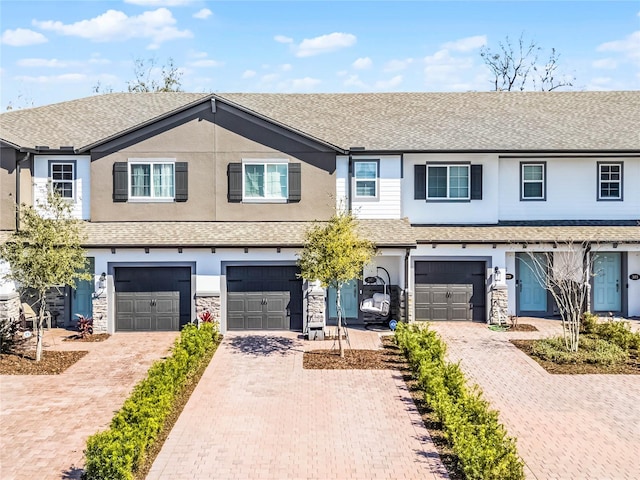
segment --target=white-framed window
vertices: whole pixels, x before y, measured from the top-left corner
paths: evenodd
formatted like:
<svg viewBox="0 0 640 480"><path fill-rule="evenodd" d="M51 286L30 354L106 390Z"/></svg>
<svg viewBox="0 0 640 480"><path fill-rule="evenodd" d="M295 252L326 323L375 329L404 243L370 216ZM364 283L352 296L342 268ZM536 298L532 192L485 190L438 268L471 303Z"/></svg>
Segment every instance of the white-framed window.
<svg viewBox="0 0 640 480"><path fill-rule="evenodd" d="M427 165L427 200L470 200L470 165L447 165L435 164L433 165Z"/></svg>
<svg viewBox="0 0 640 480"><path fill-rule="evenodd" d="M175 160L171 159L157 159L153 160L141 159L130 159L128 163L129 171L129 198L132 200L138 199L151 200L173 200L175 196Z"/></svg>
<svg viewBox="0 0 640 480"><path fill-rule="evenodd" d="M521 200L545 200L546 196L546 165L542 162L536 163L521 163Z"/></svg>
<svg viewBox="0 0 640 480"><path fill-rule="evenodd" d="M623 163L608 163L598 162L598 200L622 200L622 189L623 167Z"/></svg>
<svg viewBox="0 0 640 480"><path fill-rule="evenodd" d="M354 162L353 166L354 170L353 174L355 187L354 192L354 196L357 198L376 198L378 195L378 174L379 162L376 160L369 160L367 161L359 160Z"/></svg>
<svg viewBox="0 0 640 480"><path fill-rule="evenodd" d="M286 202L288 197L289 180L288 177L288 160L273 159L275 160L243 160L242 167L243 197L243 201L255 201Z"/></svg>
<svg viewBox="0 0 640 480"><path fill-rule="evenodd" d="M71 200L75 199L74 185L75 175L75 162L49 162L49 177L51 180L51 187L53 191L58 193L62 198Z"/></svg>

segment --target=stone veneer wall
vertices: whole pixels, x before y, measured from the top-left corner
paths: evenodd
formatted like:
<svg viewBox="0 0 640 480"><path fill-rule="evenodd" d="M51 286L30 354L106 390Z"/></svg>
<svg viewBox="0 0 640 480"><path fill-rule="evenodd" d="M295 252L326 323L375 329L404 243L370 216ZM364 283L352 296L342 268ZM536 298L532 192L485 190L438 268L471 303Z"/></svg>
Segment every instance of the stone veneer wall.
<svg viewBox="0 0 640 480"><path fill-rule="evenodd" d="M19 319L21 302L19 294L16 292L0 295L0 321L11 319Z"/></svg>
<svg viewBox="0 0 640 480"><path fill-rule="evenodd" d="M94 332L98 333L102 333L107 332L107 298L106 294L102 294L92 299L93 307L93 320Z"/></svg>
<svg viewBox="0 0 640 480"><path fill-rule="evenodd" d="M53 287L47 292L46 299L46 308L52 315L52 326L54 318L56 320L57 326L66 327L64 319L66 319L65 306L65 286ZM74 322L75 318L70 320Z"/></svg>
<svg viewBox="0 0 640 480"><path fill-rule="evenodd" d="M492 324L507 324L509 320L508 309L508 293L506 285L494 285L491 289L491 295L490 293L491 303L489 323Z"/></svg>
<svg viewBox="0 0 640 480"><path fill-rule="evenodd" d="M210 296L197 296L195 300L196 312L196 317L199 317L204 312L208 310L211 314L214 320L214 321L221 322L221 299L219 295L212 295Z"/></svg>
<svg viewBox="0 0 640 480"><path fill-rule="evenodd" d="M326 318L326 304L325 300L326 292L320 285L309 283L306 290L307 308L307 317L305 325L311 322L325 322Z"/></svg>

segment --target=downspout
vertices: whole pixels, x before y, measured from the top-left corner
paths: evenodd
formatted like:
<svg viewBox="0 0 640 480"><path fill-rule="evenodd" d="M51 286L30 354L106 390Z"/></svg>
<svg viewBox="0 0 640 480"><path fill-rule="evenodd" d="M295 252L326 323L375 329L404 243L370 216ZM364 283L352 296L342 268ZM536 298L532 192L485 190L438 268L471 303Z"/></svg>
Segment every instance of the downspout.
<svg viewBox="0 0 640 480"><path fill-rule="evenodd" d="M21 164L30 158L31 154L30 152L26 152L24 157L20 160L16 160L16 182L15 189L16 193L15 197L16 205L16 209L15 230L18 231L20 230L21 204L21 187L20 189L21 181Z"/></svg>
<svg viewBox="0 0 640 480"><path fill-rule="evenodd" d="M592 266L591 251L592 247L591 242L587 242L584 249L583 268L584 282L585 280L587 293L586 294L586 303L585 308L586 312L591 312L591 274Z"/></svg>
<svg viewBox="0 0 640 480"><path fill-rule="evenodd" d="M409 324L409 264L410 248L406 248L405 258L404 265L404 291L405 301L404 312L405 322Z"/></svg>
<svg viewBox="0 0 640 480"><path fill-rule="evenodd" d="M347 205L348 213L352 213L352 186L353 164L353 158L351 154L349 154L348 165L347 188L347 195L348 197L347 201Z"/></svg>

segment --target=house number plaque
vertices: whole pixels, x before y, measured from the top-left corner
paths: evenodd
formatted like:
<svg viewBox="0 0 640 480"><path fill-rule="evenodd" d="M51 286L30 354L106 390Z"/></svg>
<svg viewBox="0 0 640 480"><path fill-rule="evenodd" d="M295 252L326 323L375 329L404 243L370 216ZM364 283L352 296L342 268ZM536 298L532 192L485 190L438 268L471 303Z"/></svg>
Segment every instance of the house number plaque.
<svg viewBox="0 0 640 480"><path fill-rule="evenodd" d="M640 274L635 273L630 275L629 274L629 278L632 280L640 280Z"/></svg>

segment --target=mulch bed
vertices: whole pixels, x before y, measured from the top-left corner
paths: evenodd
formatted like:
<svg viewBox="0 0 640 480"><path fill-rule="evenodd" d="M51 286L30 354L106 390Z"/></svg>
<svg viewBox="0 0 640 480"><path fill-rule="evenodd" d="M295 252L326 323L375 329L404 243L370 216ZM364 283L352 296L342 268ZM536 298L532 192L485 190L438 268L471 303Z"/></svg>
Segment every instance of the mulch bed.
<svg viewBox="0 0 640 480"><path fill-rule="evenodd" d="M30 351L23 354L11 353L13 354L0 354L0 375L53 375L60 374L87 354L87 351L48 351L44 350L42 354L41 362L35 362L35 351Z"/></svg>
<svg viewBox="0 0 640 480"><path fill-rule="evenodd" d="M525 332L529 332L538 331L538 330L534 325L528 324L518 324L514 326L513 325L509 326L508 330L506 330L512 332L514 331Z"/></svg>
<svg viewBox="0 0 640 480"><path fill-rule="evenodd" d="M549 373L554 374L615 374L640 375L640 357L636 354L631 354L626 363L617 365L602 365L579 363L581 364L559 364L539 358L533 355L532 348L534 340L510 340L514 345L538 363Z"/></svg>
<svg viewBox="0 0 640 480"><path fill-rule="evenodd" d="M77 334L71 335L64 338L63 341L86 342L101 342L106 340L112 335L105 333L101 333L97 334L93 334L83 337Z"/></svg>

